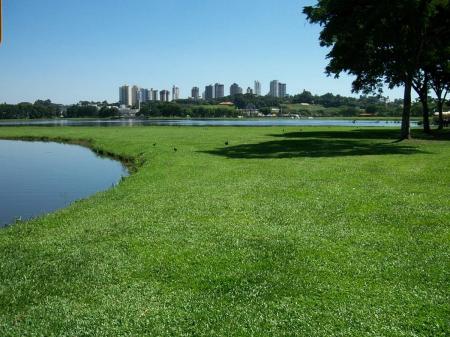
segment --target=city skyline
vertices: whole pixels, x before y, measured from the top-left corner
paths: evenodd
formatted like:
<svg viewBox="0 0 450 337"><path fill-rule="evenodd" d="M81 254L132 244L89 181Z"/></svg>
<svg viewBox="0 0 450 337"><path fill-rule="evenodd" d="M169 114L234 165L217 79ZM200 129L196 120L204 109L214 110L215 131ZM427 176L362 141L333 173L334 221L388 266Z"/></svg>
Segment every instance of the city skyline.
<svg viewBox="0 0 450 337"><path fill-rule="evenodd" d="M282 98L290 95L287 92L287 85L276 80L272 80L269 85L270 89L266 94L262 94L262 89L261 82L255 79L253 88L249 86L245 89L235 82L229 87L228 95L225 94L225 85L217 82L213 86L212 84L206 85L202 94L200 94L200 88L197 86L192 87L190 91L190 95L185 96L181 95L181 91L179 86L175 85L172 86L171 97L169 90L148 89L137 85L131 85L126 84L119 87L119 99L117 102L122 105L131 106L136 106L140 103L151 101L175 101L181 99L192 99L197 100L201 99L208 100L218 99L239 94L252 94L258 96L265 95Z"/></svg>
<svg viewBox="0 0 450 337"><path fill-rule="evenodd" d="M262 89L261 82L255 79L253 88L249 86L245 89L235 82L230 85L228 95L225 95L225 85L217 82L213 85L213 84L206 85L202 95L199 87L197 86L192 87L190 91L190 95L181 95L180 88L176 85L172 85L172 96L170 96L170 91L164 89L160 91L157 89L149 89L135 85L129 86L131 85L126 84L119 87L119 98L118 103L124 105L131 106L135 106L139 103L144 103L150 101L175 101L179 99L190 99L199 100L197 99L211 100L239 94L250 94L258 96L263 96L284 97L289 96L286 83L282 83L277 80L272 80L269 85L270 89L266 94L262 93ZM111 101L112 104L117 101ZM160 93L164 90L164 94Z"/></svg>
<svg viewBox="0 0 450 337"><path fill-rule="evenodd" d="M257 78L263 83L268 83L276 77L288 83L291 93L300 92L305 89L318 94L332 93L351 96L351 78L347 76L336 79L328 77L324 74L327 50L319 46L318 40L320 29L307 23L300 9L313 1L286 0L281 7L276 0L249 0L244 2L236 0L224 3L215 0L207 2L196 0L188 2L177 0L167 3L150 2L142 0L126 2L99 0L87 3L49 0L43 2L6 1L3 5L4 25L4 37L0 49L0 102L16 103L48 98L55 102L67 104L81 100L117 100L116 88L125 83L151 83L155 87L171 89L175 78L182 92L180 96L187 96L191 87L203 83L207 84L214 77L220 78L227 88L235 81L245 88L255 86L246 79ZM385 96L402 97L401 88L394 91L386 91ZM231 5L236 8L232 15L225 15ZM284 48L271 47L271 39ZM247 20L250 12L253 19Z"/></svg>

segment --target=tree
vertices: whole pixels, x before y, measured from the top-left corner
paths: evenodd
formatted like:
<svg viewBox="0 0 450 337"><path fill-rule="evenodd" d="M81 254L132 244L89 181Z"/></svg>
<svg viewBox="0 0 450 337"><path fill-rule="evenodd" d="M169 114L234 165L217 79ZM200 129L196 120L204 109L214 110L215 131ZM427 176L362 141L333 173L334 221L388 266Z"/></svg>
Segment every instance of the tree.
<svg viewBox="0 0 450 337"><path fill-rule="evenodd" d="M353 83L353 91L357 92L362 91L366 93L381 92L384 82L391 88L404 85L404 100L402 118L401 139L410 138L411 93L413 86L413 81L423 68L427 35L430 22L434 22L436 12L433 10L437 3L448 2L440 0L413 0L391 1L361 1L319 0L315 6L304 7L304 12L311 23L317 23L323 26L320 36L321 46L332 47L327 57L331 60L325 70L329 75L333 74L337 77L344 71L356 77Z"/></svg>
<svg viewBox="0 0 450 337"><path fill-rule="evenodd" d="M313 104L314 102L314 97L311 92L304 90L302 90L304 91L300 94L294 96L292 102L295 103L302 103Z"/></svg>
<svg viewBox="0 0 450 337"><path fill-rule="evenodd" d="M424 68L429 75L430 82L430 86L436 94L437 100L437 107L439 115L439 129L443 129L443 108L447 95L450 90L450 8L449 1L443 1L435 6L435 18L431 23L428 33L429 37L427 47L427 56Z"/></svg>

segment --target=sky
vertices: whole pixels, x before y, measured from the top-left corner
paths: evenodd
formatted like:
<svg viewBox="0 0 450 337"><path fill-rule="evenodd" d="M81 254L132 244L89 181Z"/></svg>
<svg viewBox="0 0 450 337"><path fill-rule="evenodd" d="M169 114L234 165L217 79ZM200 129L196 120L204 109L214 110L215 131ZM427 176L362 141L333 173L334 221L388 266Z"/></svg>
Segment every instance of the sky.
<svg viewBox="0 0 450 337"><path fill-rule="evenodd" d="M137 85L144 88L169 89L174 85L180 86L181 97L188 97L193 86L201 87L218 82L226 85L226 94L230 85L235 82L245 89L257 79L261 82L263 95L269 91L269 81L276 79L286 83L288 94L296 94L306 89L315 94L331 93L351 96L351 78L345 75L337 79L325 75L327 49L320 47L318 40L320 27L310 25L302 13L303 6L314 4L316 1L286 0L58 0L3 0L3 41L0 47L0 102L15 103L47 98L58 103L69 104L84 100L117 102L118 98L118 87L124 84ZM391 98L401 97L401 89L384 93Z"/></svg>

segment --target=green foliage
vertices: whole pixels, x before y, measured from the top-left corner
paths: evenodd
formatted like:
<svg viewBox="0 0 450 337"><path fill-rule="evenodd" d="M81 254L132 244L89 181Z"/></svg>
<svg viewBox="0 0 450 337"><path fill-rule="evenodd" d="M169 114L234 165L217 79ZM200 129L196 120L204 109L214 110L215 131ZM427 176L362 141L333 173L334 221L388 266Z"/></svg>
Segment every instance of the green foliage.
<svg viewBox="0 0 450 337"><path fill-rule="evenodd" d="M143 104L138 115L145 117L185 117L189 116L195 118L231 117L237 117L237 111L233 108L219 105L203 104L194 104L192 101L178 102L151 102Z"/></svg>
<svg viewBox="0 0 450 337"><path fill-rule="evenodd" d="M79 118L83 117L94 118L98 116L99 114L99 110L96 106L86 105L74 105L69 107L68 107L65 114L65 117L70 118Z"/></svg>
<svg viewBox="0 0 450 337"><path fill-rule="evenodd" d="M54 118L60 116L61 106L53 103L49 100L38 100L33 104L25 102L16 105L6 104L0 104L0 119L26 119L49 118Z"/></svg>
<svg viewBox="0 0 450 337"><path fill-rule="evenodd" d="M98 117L101 118L106 118L117 117L119 116L119 112L118 108L114 107L102 106L98 112Z"/></svg>

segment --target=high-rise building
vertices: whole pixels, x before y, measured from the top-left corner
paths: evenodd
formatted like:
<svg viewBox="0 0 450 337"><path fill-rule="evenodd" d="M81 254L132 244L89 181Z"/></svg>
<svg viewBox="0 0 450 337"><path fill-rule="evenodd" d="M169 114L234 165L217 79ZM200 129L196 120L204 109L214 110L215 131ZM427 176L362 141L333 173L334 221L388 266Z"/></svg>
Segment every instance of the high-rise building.
<svg viewBox="0 0 450 337"><path fill-rule="evenodd" d="M213 85L209 85L205 87L205 100L213 100L215 97L214 87Z"/></svg>
<svg viewBox="0 0 450 337"><path fill-rule="evenodd" d="M195 100L201 99L200 98L200 89L197 87L193 87L191 91L191 97Z"/></svg>
<svg viewBox="0 0 450 337"><path fill-rule="evenodd" d="M223 84L216 83L214 86L214 98L216 98L216 99L225 97L224 86Z"/></svg>
<svg viewBox="0 0 450 337"><path fill-rule="evenodd" d="M246 93L249 94L253 95L253 93L254 93L252 88L250 87L248 87Z"/></svg>
<svg viewBox="0 0 450 337"><path fill-rule="evenodd" d="M287 94L286 89L286 84L284 83L279 83L278 96L278 97L282 98L286 97Z"/></svg>
<svg viewBox="0 0 450 337"><path fill-rule="evenodd" d="M151 97L150 96L150 90L142 88L141 88L139 92L139 100L142 104L143 103L150 101Z"/></svg>
<svg viewBox="0 0 450 337"><path fill-rule="evenodd" d="M131 106L137 106L139 101L139 91L140 93L139 86L138 88L135 84L131 89Z"/></svg>
<svg viewBox="0 0 450 337"><path fill-rule="evenodd" d="M242 94L243 92L243 90L238 84L234 83L230 86L230 96L234 96L238 94Z"/></svg>
<svg viewBox="0 0 450 337"><path fill-rule="evenodd" d="M170 92L167 90L164 90L160 91L160 101L164 102L168 102L170 98Z"/></svg>
<svg viewBox="0 0 450 337"><path fill-rule="evenodd" d="M158 101L159 99L159 91L152 88L150 91L150 100L153 101Z"/></svg>
<svg viewBox="0 0 450 337"><path fill-rule="evenodd" d="M180 95L180 91L179 87L178 87L174 85L172 89L172 99L173 101L178 100Z"/></svg>
<svg viewBox="0 0 450 337"><path fill-rule="evenodd" d="M279 82L278 80L274 80L270 82L270 90L269 95L273 97L279 97Z"/></svg>
<svg viewBox="0 0 450 337"><path fill-rule="evenodd" d="M131 106L131 89L128 85L124 85L119 88L119 104L122 105Z"/></svg>
<svg viewBox="0 0 450 337"><path fill-rule="evenodd" d="M258 96L261 96L261 83L259 81L255 81L254 84L254 94Z"/></svg>

